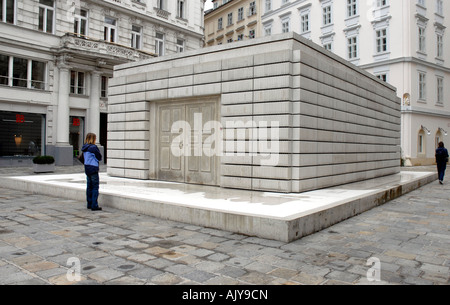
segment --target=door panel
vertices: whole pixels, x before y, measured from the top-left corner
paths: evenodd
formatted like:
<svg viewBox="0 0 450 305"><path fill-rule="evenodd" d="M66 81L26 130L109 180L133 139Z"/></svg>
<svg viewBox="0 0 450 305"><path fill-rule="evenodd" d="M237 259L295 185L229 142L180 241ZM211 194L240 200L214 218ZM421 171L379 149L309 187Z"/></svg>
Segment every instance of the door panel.
<svg viewBox="0 0 450 305"><path fill-rule="evenodd" d="M184 108L180 106L161 106L159 109L159 119L160 117L159 126L158 149L159 161L158 178L161 180L180 182L184 182L184 158L176 155L172 153L171 148L174 139L180 136L180 131L176 132L172 132L172 127L173 123L184 119Z"/></svg>
<svg viewBox="0 0 450 305"><path fill-rule="evenodd" d="M203 148L205 140L212 135L212 131L204 129L205 122L216 120L216 107L215 103L194 103L190 103L166 106L161 105L158 107L159 121L158 151L159 155L158 179L162 180L191 183L195 184L216 185L217 181L216 177L217 155L209 156L205 155ZM171 149L171 145L175 145L175 148L179 147L182 154L178 156ZM173 124L178 121L186 121L188 124L177 124L177 128L173 128ZM191 129L189 130L178 129L178 126L184 126Z"/></svg>
<svg viewBox="0 0 450 305"><path fill-rule="evenodd" d="M186 170L186 182L211 185L216 185L216 175L215 170L216 156L206 156L203 150L205 141L211 134L211 132L204 129L205 124L209 121L216 120L212 113L215 113L215 103L201 103L203 104L187 105L187 111L188 121L191 126L192 130L191 145L190 149L191 153L187 158L187 162L188 166Z"/></svg>

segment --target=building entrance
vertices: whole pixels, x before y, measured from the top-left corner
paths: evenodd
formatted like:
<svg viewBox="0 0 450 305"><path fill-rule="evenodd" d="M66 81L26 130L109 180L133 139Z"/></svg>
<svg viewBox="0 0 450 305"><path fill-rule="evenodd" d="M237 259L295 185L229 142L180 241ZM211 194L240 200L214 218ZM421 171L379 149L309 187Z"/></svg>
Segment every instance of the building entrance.
<svg viewBox="0 0 450 305"><path fill-rule="evenodd" d="M80 152L84 142L84 119L83 117L79 117L71 116L70 118L69 125L70 123L69 129L70 133L69 140L69 144L74 147L73 148L73 156L76 157L78 156Z"/></svg>

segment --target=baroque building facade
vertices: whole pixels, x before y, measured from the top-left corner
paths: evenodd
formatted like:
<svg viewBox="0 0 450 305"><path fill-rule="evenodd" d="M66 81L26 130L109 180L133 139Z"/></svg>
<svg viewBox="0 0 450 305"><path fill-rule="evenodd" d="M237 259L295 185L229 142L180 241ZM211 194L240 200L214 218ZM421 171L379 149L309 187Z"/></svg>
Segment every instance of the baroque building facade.
<svg viewBox="0 0 450 305"><path fill-rule="evenodd" d="M402 158L406 165L425 165L434 163L435 148L440 140L450 144L448 133L450 129L450 4L442 0L261 0L256 4L258 13L255 21L260 27L255 33L255 37L259 37L293 31L373 74L397 88L397 94L402 100L402 129L401 138ZM219 18L223 18L222 24L226 25L228 13L237 14L237 8L246 5L247 0L216 0L217 6L205 16L205 35L215 32L215 44L217 40ZM222 43L235 41L237 39L225 39L230 31L226 27ZM226 13L215 16L215 11ZM207 35L205 41L213 43ZM209 23L208 16L214 17Z"/></svg>
<svg viewBox="0 0 450 305"><path fill-rule="evenodd" d="M108 100L108 82L113 74L113 67L118 64L143 60L157 56L163 56L203 47L203 20L204 0L86 0L82 1L26 0L0 0L0 166L16 166L30 163L31 157L41 154L54 155L57 165L72 165L74 156L78 155L86 133L95 132L100 148L106 152Z"/></svg>

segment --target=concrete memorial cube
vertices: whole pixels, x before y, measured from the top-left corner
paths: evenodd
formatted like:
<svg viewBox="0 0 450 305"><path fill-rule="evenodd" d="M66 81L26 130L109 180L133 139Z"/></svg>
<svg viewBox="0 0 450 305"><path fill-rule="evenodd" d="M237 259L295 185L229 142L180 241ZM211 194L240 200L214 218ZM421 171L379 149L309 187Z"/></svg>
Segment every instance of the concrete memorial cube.
<svg viewBox="0 0 450 305"><path fill-rule="evenodd" d="M279 35L213 47L116 66L110 86L111 95L108 134L108 175L129 178L160 180L254 190L296 193L400 173L400 102L395 88L295 33Z"/></svg>

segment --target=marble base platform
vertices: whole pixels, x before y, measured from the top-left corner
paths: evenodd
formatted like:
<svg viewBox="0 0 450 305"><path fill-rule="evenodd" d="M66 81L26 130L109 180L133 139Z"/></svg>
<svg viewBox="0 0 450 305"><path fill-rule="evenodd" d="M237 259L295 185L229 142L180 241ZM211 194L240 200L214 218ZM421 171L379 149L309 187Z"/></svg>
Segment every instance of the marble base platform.
<svg viewBox="0 0 450 305"><path fill-rule="evenodd" d="M201 226L215 228L258 237L289 242L321 230L341 221L389 201L437 179L437 174L428 172L403 172L394 175L318 190L295 194L252 191L168 182L140 180L112 177L104 173L100 173L100 188L99 205L106 210L110 207L170 220ZM68 174L66 175L37 175L18 177L0 177L0 183L5 187L28 191L34 193L85 201L85 174Z"/></svg>

